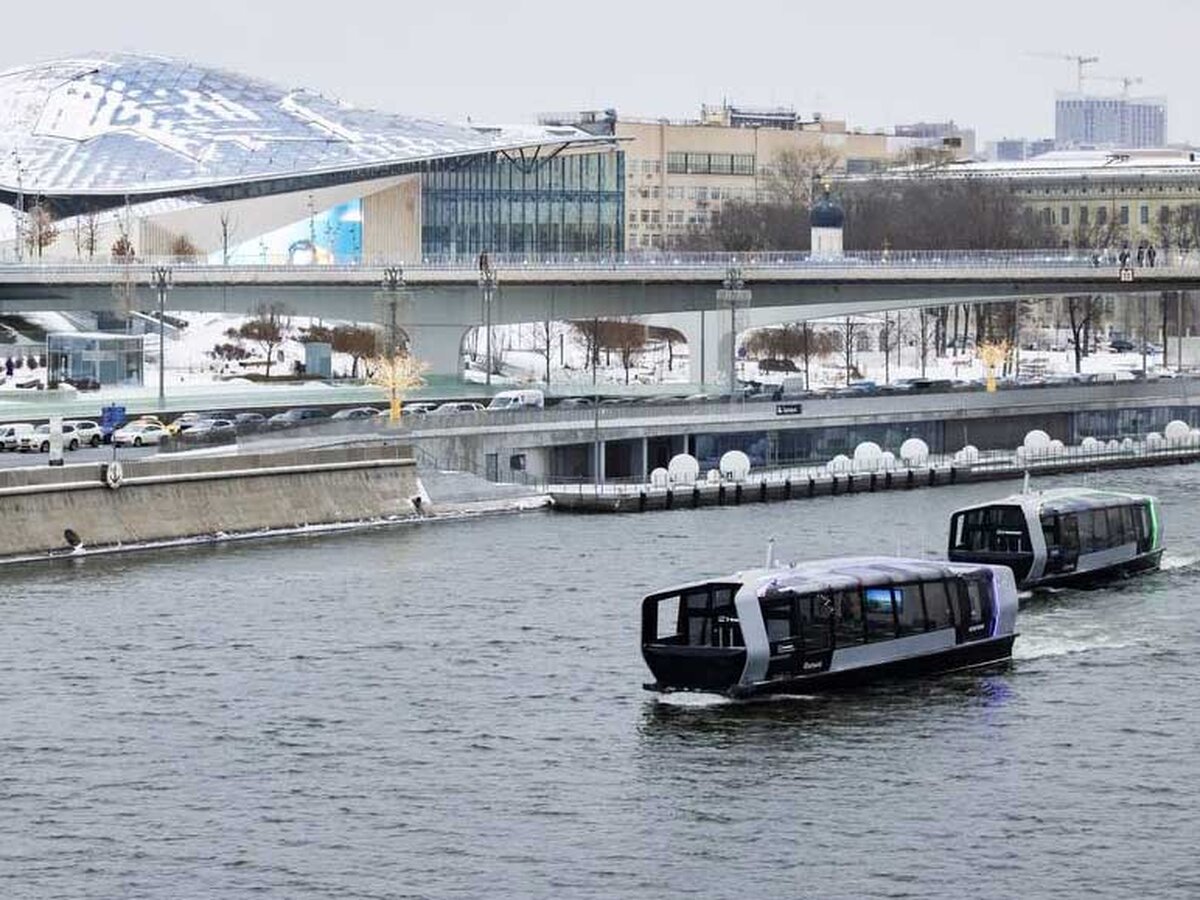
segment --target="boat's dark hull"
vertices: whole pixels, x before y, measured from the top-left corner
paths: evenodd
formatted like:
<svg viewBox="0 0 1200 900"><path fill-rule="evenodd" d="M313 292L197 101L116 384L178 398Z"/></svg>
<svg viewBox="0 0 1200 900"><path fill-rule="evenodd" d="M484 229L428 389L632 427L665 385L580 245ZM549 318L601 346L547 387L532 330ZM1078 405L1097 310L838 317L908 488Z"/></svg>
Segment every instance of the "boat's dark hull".
<svg viewBox="0 0 1200 900"><path fill-rule="evenodd" d="M1086 571L1058 574L1019 584L1022 589L1055 588L1092 588L1135 575L1157 570L1160 566L1163 550L1159 549L1112 565Z"/></svg>
<svg viewBox="0 0 1200 900"><path fill-rule="evenodd" d="M818 672L808 675L777 679L748 686L736 686L723 692L730 696L741 698L759 695L780 694L813 694L851 689L882 680L890 680L945 673L999 664L1010 660L1016 633L993 638L965 643L933 653L914 656L846 670ZM662 690L658 685L648 684L647 689Z"/></svg>

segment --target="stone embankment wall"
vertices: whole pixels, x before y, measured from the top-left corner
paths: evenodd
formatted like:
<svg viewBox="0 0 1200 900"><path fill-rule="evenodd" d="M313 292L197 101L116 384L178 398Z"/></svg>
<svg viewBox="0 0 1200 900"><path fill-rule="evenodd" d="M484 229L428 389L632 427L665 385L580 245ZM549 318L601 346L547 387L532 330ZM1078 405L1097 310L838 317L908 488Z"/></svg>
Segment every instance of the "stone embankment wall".
<svg viewBox="0 0 1200 900"><path fill-rule="evenodd" d="M118 480L104 463L0 470L0 560L69 550L75 540L88 550L190 538L242 534L328 524L416 517L420 512L413 499L422 493L409 449L398 444L229 455L150 458L121 462Z"/></svg>

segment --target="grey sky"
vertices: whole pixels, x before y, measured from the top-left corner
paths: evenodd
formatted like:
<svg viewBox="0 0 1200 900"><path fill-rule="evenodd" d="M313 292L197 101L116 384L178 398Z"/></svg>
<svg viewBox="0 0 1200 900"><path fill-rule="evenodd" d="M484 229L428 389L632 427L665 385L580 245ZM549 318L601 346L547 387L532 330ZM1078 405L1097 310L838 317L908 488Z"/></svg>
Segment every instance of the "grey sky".
<svg viewBox="0 0 1200 900"><path fill-rule="evenodd" d="M1142 76L1136 92L1168 96L1171 141L1200 141L1194 51L1200 28L1198 0L969 2L964 0L821 2L806 0L670 0L601 0L591 3L540 0L351 2L254 0L165 4L158 0L123 0L118 4L61 0L51 5L7 3L0 68L96 49L139 50L179 56L342 97L359 105L457 119L530 122L538 111L614 106L625 115L694 117L701 102L785 105L847 118L851 125L872 128L908 121L950 118L978 129L981 138L1052 135L1054 90L1075 87L1075 64L1025 55L1029 50L1099 55L1094 74ZM1118 93L1119 82L1093 82L1092 87Z"/></svg>

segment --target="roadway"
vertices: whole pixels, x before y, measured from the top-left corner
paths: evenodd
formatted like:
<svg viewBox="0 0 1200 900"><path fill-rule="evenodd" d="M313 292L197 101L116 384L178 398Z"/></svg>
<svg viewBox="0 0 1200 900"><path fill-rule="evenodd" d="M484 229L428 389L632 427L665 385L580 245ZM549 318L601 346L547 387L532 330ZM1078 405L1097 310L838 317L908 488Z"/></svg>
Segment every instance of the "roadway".
<svg viewBox="0 0 1200 900"><path fill-rule="evenodd" d="M65 465L88 464L111 461L114 457L114 448L108 444L97 448L85 447L75 451L64 450L63 458ZM4 451L0 453L0 468L18 468L47 466L49 458L48 453L34 452ZM121 460L135 459L153 455L158 449L154 447L116 447L116 459Z"/></svg>

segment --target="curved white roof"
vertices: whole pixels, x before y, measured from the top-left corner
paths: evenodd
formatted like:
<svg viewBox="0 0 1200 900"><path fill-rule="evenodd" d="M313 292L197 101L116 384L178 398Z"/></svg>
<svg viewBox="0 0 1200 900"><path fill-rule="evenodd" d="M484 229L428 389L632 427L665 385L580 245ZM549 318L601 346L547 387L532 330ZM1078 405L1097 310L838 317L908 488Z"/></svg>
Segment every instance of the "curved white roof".
<svg viewBox="0 0 1200 900"><path fill-rule="evenodd" d="M163 194L255 181L349 173L355 182L412 163L490 151L594 141L598 139L574 128L481 129L355 108L307 90L288 90L267 82L174 59L118 52L54 61L0 73L0 190L50 196Z"/></svg>

